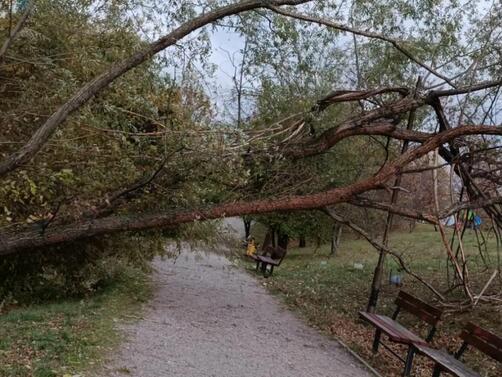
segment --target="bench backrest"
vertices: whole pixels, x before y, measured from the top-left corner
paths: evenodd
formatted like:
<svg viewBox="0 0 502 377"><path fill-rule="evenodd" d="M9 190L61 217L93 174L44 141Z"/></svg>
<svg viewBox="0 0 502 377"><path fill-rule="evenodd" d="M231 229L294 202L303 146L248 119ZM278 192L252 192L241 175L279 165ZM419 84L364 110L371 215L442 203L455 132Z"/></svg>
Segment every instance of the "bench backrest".
<svg viewBox="0 0 502 377"><path fill-rule="evenodd" d="M280 264L286 255L287 251L287 250L279 246L274 247L272 246L266 246L265 248L264 246L264 251L263 255L265 255L269 254L271 258L275 260L279 260L279 264Z"/></svg>
<svg viewBox="0 0 502 377"><path fill-rule="evenodd" d="M398 308L397 310L402 309L416 316L434 327L436 326L440 319L442 314L442 310L430 305L415 297L403 291L400 291L397 297L395 302Z"/></svg>
<svg viewBox="0 0 502 377"><path fill-rule="evenodd" d="M502 362L502 338L470 322L469 321L459 336L464 340L464 344L468 344L476 348L487 355L500 362Z"/></svg>

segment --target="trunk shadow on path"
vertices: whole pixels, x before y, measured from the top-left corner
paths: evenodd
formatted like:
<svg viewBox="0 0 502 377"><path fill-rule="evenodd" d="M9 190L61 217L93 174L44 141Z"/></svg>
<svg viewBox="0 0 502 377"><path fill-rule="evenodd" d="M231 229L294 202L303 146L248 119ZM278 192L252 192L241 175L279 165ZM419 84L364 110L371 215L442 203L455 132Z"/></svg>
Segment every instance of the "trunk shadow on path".
<svg viewBox="0 0 502 377"><path fill-rule="evenodd" d="M297 318L272 296L254 279L243 271L235 267L223 257L215 255L198 255L184 251L177 260L155 260L154 265L157 271L154 275L155 289L154 298L148 303L141 321L123 326L127 339L99 375L113 377L126 376L149 377L174 376L220 377L309 376L351 376L356 377L374 376L363 365L338 343L323 336Z"/></svg>

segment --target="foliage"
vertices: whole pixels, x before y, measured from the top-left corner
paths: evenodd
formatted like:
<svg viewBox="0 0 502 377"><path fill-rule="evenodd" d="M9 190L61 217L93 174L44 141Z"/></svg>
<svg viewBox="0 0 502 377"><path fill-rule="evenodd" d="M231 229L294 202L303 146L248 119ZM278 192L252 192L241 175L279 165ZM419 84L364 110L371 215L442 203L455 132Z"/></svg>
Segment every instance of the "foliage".
<svg viewBox="0 0 502 377"><path fill-rule="evenodd" d="M20 304L59 299L66 297L85 297L105 287L121 277L127 270L133 267L140 271L149 272L149 261L156 255L164 253L163 238L159 236L147 235L137 235L135 236L109 236L89 242L79 242L48 250L42 250L16 255L5 256L0 261L0 297L3 305Z"/></svg>
<svg viewBox="0 0 502 377"><path fill-rule="evenodd" d="M14 233L18 227L30 224L34 232L44 233L45 228L73 219L98 217L100 209L125 213L135 210L166 209L188 207L201 202L208 204L222 200L217 184L206 179L216 172L233 176L233 164L230 159L226 173L221 169L217 157L221 144L218 132L209 130L202 122L211 112L206 97L199 89L196 79L182 85L175 84L163 68L164 60L160 58L145 64L122 77L104 94L96 98L70 119L66 128L57 132L53 139L36 158L22 169L6 176L0 187L0 227ZM145 44L137 25L131 22L129 8L134 2L114 2L97 7L92 1L80 0L37 1L36 9L0 64L1 130L0 156L6 156L28 138L67 97L113 62L128 56ZM161 233L142 235L109 236L86 242L78 242L47 250L34 250L20 255L0 257L0 300L28 301L30 297L39 300L58 297L88 294L109 282L127 265L143 266L156 254L163 253ZM161 167L154 184L148 184L112 204L108 199L116 193L149 176ZM167 235L174 237L188 234L193 227L186 226L178 231L172 229ZM1 13L0 21L4 27L9 23L8 14ZM0 44L7 35L2 32ZM206 235L213 229L207 226ZM203 154L193 154L195 149Z"/></svg>

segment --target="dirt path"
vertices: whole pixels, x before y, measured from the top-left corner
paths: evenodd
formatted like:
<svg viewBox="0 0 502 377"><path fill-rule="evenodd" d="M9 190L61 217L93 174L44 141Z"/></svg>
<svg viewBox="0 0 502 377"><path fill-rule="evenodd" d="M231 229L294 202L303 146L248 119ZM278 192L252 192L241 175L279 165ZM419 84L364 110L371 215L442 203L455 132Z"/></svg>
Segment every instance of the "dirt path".
<svg viewBox="0 0 502 377"><path fill-rule="evenodd" d="M253 278L232 265L224 258L213 255L195 256L191 253L185 253L173 264L173 260L157 261L155 278L157 287L154 298L149 304L141 320L124 328L130 339L124 344L115 358L108 363L102 375L113 377L134 376L141 377L190 376L240 377L289 376L349 376L360 377L373 376L356 359L337 343L322 336L307 326L286 309Z"/></svg>

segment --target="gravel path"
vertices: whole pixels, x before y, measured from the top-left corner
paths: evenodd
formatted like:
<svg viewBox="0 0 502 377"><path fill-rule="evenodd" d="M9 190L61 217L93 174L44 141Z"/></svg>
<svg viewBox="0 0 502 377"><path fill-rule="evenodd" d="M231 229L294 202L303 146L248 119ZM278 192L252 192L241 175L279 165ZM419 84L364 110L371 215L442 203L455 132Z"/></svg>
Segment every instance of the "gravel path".
<svg viewBox="0 0 502 377"><path fill-rule="evenodd" d="M168 260L155 262L156 291L141 320L124 328L129 339L107 365L102 375L113 377L135 376L142 377L182 376L187 377L213 377L316 376L348 376L367 377L374 376L337 342L328 339L307 326L290 312L264 289L257 280L235 267L223 257L212 255L199 256L192 253L184 253L175 262Z"/></svg>

